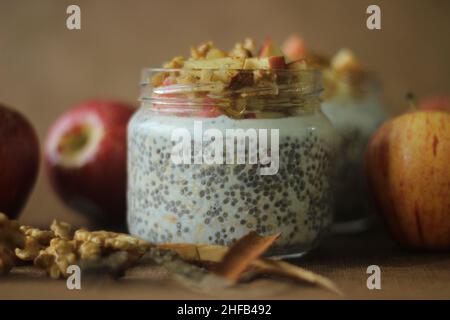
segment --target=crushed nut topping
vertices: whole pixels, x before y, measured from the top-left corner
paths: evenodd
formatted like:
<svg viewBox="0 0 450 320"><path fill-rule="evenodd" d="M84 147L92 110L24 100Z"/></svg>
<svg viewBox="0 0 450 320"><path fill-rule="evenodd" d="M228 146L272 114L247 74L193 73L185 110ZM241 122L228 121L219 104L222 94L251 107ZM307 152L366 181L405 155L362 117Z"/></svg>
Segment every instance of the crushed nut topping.
<svg viewBox="0 0 450 320"><path fill-rule="evenodd" d="M31 236L26 236L25 239L25 244L23 249L19 248L15 248L15 253L17 257L18 258L23 261L32 261L39 255L40 251L45 249L45 245L43 245L35 238Z"/></svg>
<svg viewBox="0 0 450 320"><path fill-rule="evenodd" d="M53 232L56 237L60 237L59 238L68 240L69 239L72 237L71 231L71 227L68 223L62 222L60 222L56 220L54 220L51 225L50 228Z"/></svg>
<svg viewBox="0 0 450 320"><path fill-rule="evenodd" d="M20 225L20 230L25 236L34 238L44 245L48 245L50 242L55 236L54 232L50 230L42 230L28 226L22 225L21 227Z"/></svg>
<svg viewBox="0 0 450 320"><path fill-rule="evenodd" d="M148 242L126 234L112 232L106 231L93 231L91 232L84 229L80 229L75 232L74 239L76 241L79 243L92 242L98 244L103 251L103 253L106 253L114 251L126 251L130 253L134 254L138 256L146 252L150 246Z"/></svg>
<svg viewBox="0 0 450 320"><path fill-rule="evenodd" d="M85 241L80 244L78 250L79 255L82 260L88 260L97 259L101 257L102 253L101 245L97 243L90 241Z"/></svg>
<svg viewBox="0 0 450 320"><path fill-rule="evenodd" d="M50 245L45 249L40 251L39 255L35 258L34 262L35 266L40 268L45 269L51 278L57 279L61 277L68 277L67 268L71 265L76 264L78 260L77 255L77 249L75 241L58 238L55 238L50 241Z"/></svg>
<svg viewBox="0 0 450 320"><path fill-rule="evenodd" d="M115 267L123 271L133 265L150 247L150 243L126 234L104 231L89 231L85 229L78 229L73 234L71 224L54 220L48 231L23 225L21 227L17 221L9 220L6 215L0 213L0 273L7 273L18 261L31 262L36 266L46 270L49 276L56 279L67 277L67 267L76 264L81 265L85 262L101 260L117 253L124 253L119 255L121 259L112 259L111 261L120 261L120 265L115 264Z"/></svg>
<svg viewBox="0 0 450 320"><path fill-rule="evenodd" d="M39 255L40 251L45 249L49 245L51 240L55 237L55 233L51 230L43 230L24 225L20 226L20 230L25 237L25 244L23 248L16 248L15 253L18 258L23 261L32 261Z"/></svg>
<svg viewBox="0 0 450 320"><path fill-rule="evenodd" d="M20 230L20 226L17 221L11 220L4 214L0 212L0 274L7 273L11 268L15 266L17 260L14 251L17 248L22 248L25 244L25 238L23 234Z"/></svg>

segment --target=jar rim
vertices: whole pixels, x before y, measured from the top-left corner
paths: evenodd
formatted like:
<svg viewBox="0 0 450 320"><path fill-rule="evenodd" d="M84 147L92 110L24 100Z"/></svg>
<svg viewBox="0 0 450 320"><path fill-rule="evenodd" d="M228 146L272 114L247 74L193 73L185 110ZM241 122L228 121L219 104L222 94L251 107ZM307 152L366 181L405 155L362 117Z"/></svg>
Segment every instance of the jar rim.
<svg viewBox="0 0 450 320"><path fill-rule="evenodd" d="M140 100L147 100L153 98L156 94L160 97L172 97L179 94L195 94L208 93L214 96L224 98L231 97L236 98L236 94L248 97L261 96L296 95L296 96L317 95L323 91L323 73L321 69L316 68L294 69L237 69L215 68L192 69L180 68L176 69L160 68L144 68L141 74L141 85L142 89L141 93ZM176 74L202 71L217 72L234 72L234 75L244 76L249 75L255 77L255 73L259 73L264 80L259 82L250 81L249 84L235 86L219 80L204 80L196 82L177 83L173 83L154 85L153 80L156 75L163 75L166 80L171 73ZM270 77L269 81L264 77Z"/></svg>
<svg viewBox="0 0 450 320"><path fill-rule="evenodd" d="M234 117L238 117L249 110L289 110L298 109L313 110L318 108L323 88L322 73L320 69L229 69L185 69L150 68L142 70L140 101L145 105L151 105L155 108L173 110L177 109L202 108L209 106L218 108ZM210 71L205 77L198 73L204 70Z"/></svg>

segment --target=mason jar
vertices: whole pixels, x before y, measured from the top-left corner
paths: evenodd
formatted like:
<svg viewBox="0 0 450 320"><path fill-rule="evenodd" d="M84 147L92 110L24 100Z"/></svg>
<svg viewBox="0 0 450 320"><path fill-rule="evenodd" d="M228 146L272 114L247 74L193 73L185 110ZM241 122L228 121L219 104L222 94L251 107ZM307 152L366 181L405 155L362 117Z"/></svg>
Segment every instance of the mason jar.
<svg viewBox="0 0 450 320"><path fill-rule="evenodd" d="M271 81L243 88L217 88L217 83L187 84L165 84L153 87L151 79L161 73L184 73L185 69L145 69L142 78L141 108L133 117L128 126L128 224L130 233L153 243L183 243L228 245L252 231L265 235L280 234L269 255L298 256L313 248L329 228L332 221L332 167L335 161L335 131L321 110L322 79L320 70L240 70L238 74L254 76L255 72L265 73ZM223 70L210 70L207 72L223 72Z"/></svg>

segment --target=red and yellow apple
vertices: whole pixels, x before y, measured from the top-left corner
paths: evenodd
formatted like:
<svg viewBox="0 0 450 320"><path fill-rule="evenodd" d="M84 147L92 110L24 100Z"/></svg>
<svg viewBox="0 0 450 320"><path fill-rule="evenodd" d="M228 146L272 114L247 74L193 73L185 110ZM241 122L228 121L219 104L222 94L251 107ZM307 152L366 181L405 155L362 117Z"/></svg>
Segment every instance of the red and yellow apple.
<svg viewBox="0 0 450 320"><path fill-rule="evenodd" d="M94 222L107 226L124 226L126 211L126 184L127 124L135 110L132 106L123 103L107 101L87 101L72 108L58 118L49 131L45 147L45 162L48 176L55 191L65 203L74 209L91 217Z"/></svg>
<svg viewBox="0 0 450 320"><path fill-rule="evenodd" d="M368 147L365 160L366 170L369 186L379 212L383 217L389 229L395 238L403 244L411 247L433 249L450 249L450 113L438 111L415 111L404 114L385 123L373 136Z"/></svg>
<svg viewBox="0 0 450 320"><path fill-rule="evenodd" d="M22 209L35 183L39 167L40 158L39 143L34 129L24 116L17 112L0 104L0 212L4 213L10 218L16 218Z"/></svg>

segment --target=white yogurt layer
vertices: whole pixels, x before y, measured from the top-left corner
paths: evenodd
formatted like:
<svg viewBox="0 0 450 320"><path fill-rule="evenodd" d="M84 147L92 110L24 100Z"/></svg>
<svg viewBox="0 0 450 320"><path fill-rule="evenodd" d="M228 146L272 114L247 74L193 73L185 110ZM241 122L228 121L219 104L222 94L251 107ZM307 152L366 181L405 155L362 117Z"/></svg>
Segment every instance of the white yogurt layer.
<svg viewBox="0 0 450 320"><path fill-rule="evenodd" d="M322 109L325 114L330 120L340 134L345 134L350 128L356 128L366 136L370 136L374 132L381 122L386 116L385 112L381 104L380 97L376 92L365 94L363 97L357 98L340 95L333 97L333 99L327 100L322 103Z"/></svg>
<svg viewBox="0 0 450 320"><path fill-rule="evenodd" d="M222 116L215 118L200 118L158 114L148 109L142 109L133 118L129 126L128 225L132 234L156 243L164 242L229 244L251 231L267 234L282 232L276 246L281 250L307 250L329 226L331 221L330 184L330 166L332 162L335 135L331 125L321 112L274 119L249 119L237 120ZM174 129L183 128L194 134L194 121L202 121L203 129L214 128L223 132L227 129L279 129L280 152L278 173L272 176L262 176L257 173L258 164L185 164L175 165L170 158L172 145L171 136Z"/></svg>
<svg viewBox="0 0 450 320"><path fill-rule="evenodd" d="M331 99L323 102L322 109L335 127L340 137L340 142L337 149L336 174L334 185L335 187L335 218L336 222L363 222L365 218L369 216L371 207L366 188L366 182L364 178L363 165L363 160L366 147L371 136L377 128L387 117L382 105L380 97L377 90L372 89L360 97L352 97L347 94L343 94L335 96Z"/></svg>

